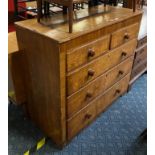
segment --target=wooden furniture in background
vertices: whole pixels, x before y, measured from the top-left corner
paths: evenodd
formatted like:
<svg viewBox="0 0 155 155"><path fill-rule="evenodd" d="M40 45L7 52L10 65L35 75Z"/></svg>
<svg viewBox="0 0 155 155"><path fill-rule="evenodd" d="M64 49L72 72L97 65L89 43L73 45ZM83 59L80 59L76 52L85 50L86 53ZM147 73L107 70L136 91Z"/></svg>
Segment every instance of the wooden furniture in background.
<svg viewBox="0 0 155 155"><path fill-rule="evenodd" d="M37 0L37 5L38 15L37 20L38 18L38 22L40 22L42 17L50 16L48 15L50 14L49 11L50 4L54 3L60 5L61 5L69 10L67 10L68 14L68 18L69 28L69 33L72 33L73 29L73 18L74 4L77 4L86 2L86 0ZM136 8L136 0L132 0L133 12L135 12ZM106 7L102 10L106 10L106 8L107 0L102 0L99 2L103 2L104 3L104 7ZM114 1L112 2L111 0L110 3L113 3ZM115 3L117 2L115 1L114 5L116 5ZM88 7L89 9L89 6Z"/></svg>
<svg viewBox="0 0 155 155"><path fill-rule="evenodd" d="M8 54L11 54L19 51L18 45L17 42L16 32L12 32L8 33Z"/></svg>
<svg viewBox="0 0 155 155"><path fill-rule="evenodd" d="M136 50L135 54L133 67L131 77L130 84L131 86L134 82L136 80L143 74L147 71L147 36L145 36L145 37L139 40L138 41Z"/></svg>
<svg viewBox="0 0 155 155"><path fill-rule="evenodd" d="M141 8L142 9L144 5L148 4L147 3L147 0L136 0L135 3L135 7L139 8L137 9ZM123 0L123 7L130 8L132 9L134 6L133 1L131 0Z"/></svg>
<svg viewBox="0 0 155 155"><path fill-rule="evenodd" d="M62 6L67 8L68 10L68 15L69 29L69 33L72 33L73 17L73 8L74 4L81 3L85 1L83 0L66 0L68 1L62 0L37 0L38 16L38 21L39 23L41 18L44 14L44 16L49 15L49 10L50 4L54 3L57 4L62 5ZM42 9L43 7L43 11Z"/></svg>
<svg viewBox="0 0 155 155"><path fill-rule="evenodd" d="M23 80L23 92L24 105L30 117L57 145L62 147L66 144L83 129L89 125L92 121L96 119L99 114L106 110L106 108L112 104L112 102L125 93L128 87L132 67L135 48L137 44L137 39L142 13L138 11L134 12L129 9L106 6L113 11L106 14L102 13L95 16L92 16L76 22L73 26L73 33L68 33L67 23L58 25L52 28L39 24L36 19L27 20L16 23L17 35L19 50L24 52L19 52L20 60L18 66L13 66L15 70L19 65L22 70L18 70ZM56 16L57 20L61 20L67 17L59 15ZM101 5L93 8L94 9L101 10L105 7ZM81 11L80 15L88 13L88 9ZM15 56L12 61L16 62Z"/></svg>
<svg viewBox="0 0 155 155"><path fill-rule="evenodd" d="M27 14L27 12L36 14L37 13L36 0L14 0L14 9L15 7L14 13L15 17L14 21L25 19L28 19L29 14Z"/></svg>
<svg viewBox="0 0 155 155"><path fill-rule="evenodd" d="M21 66L21 61L25 62L21 58L23 52L19 50L18 44L17 41L16 32L12 32L8 34L8 65L9 63L8 72L8 95L11 101L13 101L12 103L19 105L23 104L25 101L25 94L26 94L24 90L25 88L23 84L24 84L24 80L23 82L24 77L22 73L23 71L24 73L23 66Z"/></svg>

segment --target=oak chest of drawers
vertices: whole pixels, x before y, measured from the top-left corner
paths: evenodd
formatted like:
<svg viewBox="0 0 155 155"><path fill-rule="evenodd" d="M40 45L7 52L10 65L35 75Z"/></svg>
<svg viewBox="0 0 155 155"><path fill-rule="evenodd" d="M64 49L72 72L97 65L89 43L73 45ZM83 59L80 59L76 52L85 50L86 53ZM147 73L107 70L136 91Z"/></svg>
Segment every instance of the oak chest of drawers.
<svg viewBox="0 0 155 155"><path fill-rule="evenodd" d="M73 34L68 33L67 25L63 24L54 28L41 25L34 19L16 23L17 36L20 52L17 57L22 61L15 61L15 58L12 58L12 66L20 66L21 70L19 70L21 77L23 91L19 92L21 86L18 83L14 77L16 94L23 96L22 100L26 110L31 119L58 145L63 146L68 142L97 117L101 113L115 100L127 90L133 62L133 56L137 42L137 38L142 12L137 12L133 13L131 9L117 8L111 7L113 12L105 14L100 14L75 22L73 28ZM103 9L101 5L96 9Z"/></svg>

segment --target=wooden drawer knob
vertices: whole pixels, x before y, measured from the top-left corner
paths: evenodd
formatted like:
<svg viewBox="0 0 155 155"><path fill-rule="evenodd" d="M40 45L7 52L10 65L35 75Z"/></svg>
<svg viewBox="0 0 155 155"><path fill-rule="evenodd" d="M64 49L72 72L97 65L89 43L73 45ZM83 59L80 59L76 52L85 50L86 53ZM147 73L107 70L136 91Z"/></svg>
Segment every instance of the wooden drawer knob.
<svg viewBox="0 0 155 155"><path fill-rule="evenodd" d="M127 53L123 51L121 55L122 57L123 58L127 56Z"/></svg>
<svg viewBox="0 0 155 155"><path fill-rule="evenodd" d="M89 70L88 71L88 76L92 76L91 77L95 74L95 71L91 69Z"/></svg>
<svg viewBox="0 0 155 155"><path fill-rule="evenodd" d="M87 92L86 97L86 98L90 98L94 95L90 92Z"/></svg>
<svg viewBox="0 0 155 155"><path fill-rule="evenodd" d="M89 49L88 52L88 59L90 57L94 57L95 55L95 51L93 49Z"/></svg>
<svg viewBox="0 0 155 155"><path fill-rule="evenodd" d="M121 91L118 89L116 90L114 95L116 96L120 94Z"/></svg>
<svg viewBox="0 0 155 155"><path fill-rule="evenodd" d="M86 114L85 117L85 119L89 119L93 116L90 114Z"/></svg>
<svg viewBox="0 0 155 155"><path fill-rule="evenodd" d="M127 40L129 40L130 37L128 33L125 33L124 35L124 39Z"/></svg>
<svg viewBox="0 0 155 155"><path fill-rule="evenodd" d="M125 74L124 73L124 72L120 70L118 74L121 75Z"/></svg>

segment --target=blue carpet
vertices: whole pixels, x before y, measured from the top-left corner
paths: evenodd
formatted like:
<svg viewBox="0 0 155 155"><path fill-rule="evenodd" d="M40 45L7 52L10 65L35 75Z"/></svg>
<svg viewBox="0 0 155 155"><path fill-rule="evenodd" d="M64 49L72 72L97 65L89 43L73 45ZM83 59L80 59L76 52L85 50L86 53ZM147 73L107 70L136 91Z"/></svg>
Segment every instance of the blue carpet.
<svg viewBox="0 0 155 155"><path fill-rule="evenodd" d="M93 123L72 140L70 144L66 146L63 150L59 150L55 148L51 141L48 141L46 145L41 149L33 155L147 155L147 146L146 142L142 141L138 137L143 131L147 126L147 105L146 101L147 95L146 91L147 89L147 75L145 74L140 78L139 78L128 93L122 97L117 100L113 105L109 107L107 111L102 114L98 117L94 123ZM9 155L22 155L25 151L33 146L40 138L44 136L42 132L30 121L25 118L23 113L21 109L13 105L9 105L9 118L8 122L9 124L8 128L9 144L8 146L9 150Z"/></svg>

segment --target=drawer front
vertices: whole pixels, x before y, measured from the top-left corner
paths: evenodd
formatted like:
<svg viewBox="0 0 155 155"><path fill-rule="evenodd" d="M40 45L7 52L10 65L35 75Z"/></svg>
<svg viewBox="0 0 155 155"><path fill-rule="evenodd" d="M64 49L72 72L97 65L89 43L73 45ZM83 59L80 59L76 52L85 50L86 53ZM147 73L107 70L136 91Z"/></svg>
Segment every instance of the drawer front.
<svg viewBox="0 0 155 155"><path fill-rule="evenodd" d="M133 68L131 76L131 80L132 79L139 75L140 74L146 69L147 65L147 60L144 60L142 63L137 66Z"/></svg>
<svg viewBox="0 0 155 155"><path fill-rule="evenodd" d="M106 73L106 78L105 89L108 89L109 88L115 83L121 79L126 75L131 72L133 61L134 56L133 58L133 56L129 58L114 68Z"/></svg>
<svg viewBox="0 0 155 155"><path fill-rule="evenodd" d="M147 53L145 52L141 53L140 55L136 56L135 60L134 61L134 65L135 67L140 64L146 59L147 59Z"/></svg>
<svg viewBox="0 0 155 155"><path fill-rule="evenodd" d="M128 41L134 38L137 38L138 35L139 25L137 22L136 24L134 24L130 26L123 28L113 33L111 37L111 46L110 44L111 49L112 49L119 46L119 45L123 44Z"/></svg>
<svg viewBox="0 0 155 155"><path fill-rule="evenodd" d="M147 43L147 36L138 41L137 46L138 49L140 47Z"/></svg>
<svg viewBox="0 0 155 155"><path fill-rule="evenodd" d="M102 112L115 100L119 97L125 92L127 91L129 81L130 77L130 73L128 74L122 79L112 87L106 91L104 95L101 96L98 100L96 104L97 104L97 114L98 114Z"/></svg>
<svg viewBox="0 0 155 155"><path fill-rule="evenodd" d="M91 63L77 70L71 74L67 76L67 83L68 87L67 87L68 89L67 94L68 96L75 92L87 84L91 81L95 79L96 77L100 75L109 68L110 64L109 58L109 54L108 56L107 54L97 59Z"/></svg>
<svg viewBox="0 0 155 155"><path fill-rule="evenodd" d="M67 71L70 71L81 65L89 62L98 56L104 53L109 50L109 48L110 36L106 36L102 38L101 38L96 41L92 42L88 44L77 48L68 52L67 55Z"/></svg>
<svg viewBox="0 0 155 155"><path fill-rule="evenodd" d="M141 46L143 47L138 49L136 51L136 58L143 54L143 53L147 53L147 45L143 45L145 46Z"/></svg>
<svg viewBox="0 0 155 155"><path fill-rule="evenodd" d="M75 136L78 132L89 124L96 116L96 104L92 103L91 104L78 113L76 116L72 117L72 119L68 120L67 123L67 134L68 140L69 140Z"/></svg>
<svg viewBox="0 0 155 155"><path fill-rule="evenodd" d="M69 118L73 116L73 115L84 107L88 104L89 104L92 99L94 99L94 98L105 90L105 83L106 79L105 78L105 74L102 75L91 82L86 86L81 89L72 95L67 98L67 117Z"/></svg>
<svg viewBox="0 0 155 155"><path fill-rule="evenodd" d="M133 54L136 44L136 40L133 40L108 53L96 59L90 63L76 70L70 74L67 75L67 94L68 96L75 92L79 89L87 84L101 74L111 68L120 63Z"/></svg>
<svg viewBox="0 0 155 155"><path fill-rule="evenodd" d="M130 56L133 55L136 47L137 41L138 40L134 39L124 44L118 48L114 49L113 52L109 53L109 57L111 62L111 66L114 66L118 64L123 61Z"/></svg>

